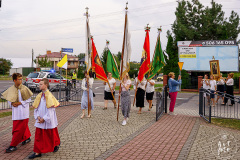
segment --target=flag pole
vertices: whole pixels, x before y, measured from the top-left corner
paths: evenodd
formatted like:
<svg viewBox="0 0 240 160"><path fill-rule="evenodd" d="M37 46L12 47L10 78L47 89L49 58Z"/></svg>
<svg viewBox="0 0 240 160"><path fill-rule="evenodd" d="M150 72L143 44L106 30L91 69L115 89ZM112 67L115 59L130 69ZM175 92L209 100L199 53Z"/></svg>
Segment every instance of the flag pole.
<svg viewBox="0 0 240 160"><path fill-rule="evenodd" d="M162 29L160 28L163 26L159 26L161 27L156 29L158 29L158 35L155 47L154 54L152 58L151 67L154 59L154 58L157 46L158 40L159 38L160 40L160 33ZM153 70L150 70L148 74L148 79L150 75L150 72ZM147 84L146 82L145 88L146 90Z"/></svg>
<svg viewBox="0 0 240 160"><path fill-rule="evenodd" d="M121 66L120 77L120 81L122 81L123 77L122 78L123 63L123 59L125 44L125 36L126 28L127 16L127 12L125 15L125 21L124 30L123 45L122 49L121 62ZM122 82L120 83L119 92L118 104L117 115L117 122L119 118L119 106L120 100L121 90L121 86ZM127 5L128 3L127 1L125 10L127 11L128 9Z"/></svg>
<svg viewBox="0 0 240 160"><path fill-rule="evenodd" d="M87 84L87 88L88 100L88 117L90 114L91 110L90 105L89 90L89 77L86 77ZM85 10L86 8L86 17L88 20L88 9L90 8L86 7ZM88 53L85 54L89 54L89 44L88 45ZM88 26L88 21L87 24L87 31L89 27ZM89 76L89 71L87 71L87 75ZM88 44L89 42L90 41L87 42ZM88 31L87 32L88 34ZM89 63L88 64L89 66ZM88 70L88 67L87 68Z"/></svg>
<svg viewBox="0 0 240 160"><path fill-rule="evenodd" d="M66 87L67 85L67 67L66 69Z"/></svg>
<svg viewBox="0 0 240 160"><path fill-rule="evenodd" d="M116 101L114 96L113 93L112 89L109 83L109 81L107 82L111 92L113 98L114 104L115 105L116 105Z"/></svg>
<svg viewBox="0 0 240 160"><path fill-rule="evenodd" d="M109 80L107 82L111 92L112 96L114 100L112 101L114 101L114 105L116 105L115 95L114 97L112 90L112 89L110 85ZM106 46L109 52L108 44L109 46L109 41L107 39L106 41ZM107 57L108 59L108 56ZM107 59L107 61L108 61L108 60ZM107 73L108 75L108 72Z"/></svg>
<svg viewBox="0 0 240 160"><path fill-rule="evenodd" d="M137 84L136 83L135 96L134 96L133 107L135 103L135 100L136 100L137 87L139 83L139 80L137 81ZM150 30L150 27L148 25L150 24L147 24L147 27L145 27L145 30ZM145 85L145 88L146 88L146 85ZM150 71L149 72L150 72ZM147 84L147 83L146 84Z"/></svg>

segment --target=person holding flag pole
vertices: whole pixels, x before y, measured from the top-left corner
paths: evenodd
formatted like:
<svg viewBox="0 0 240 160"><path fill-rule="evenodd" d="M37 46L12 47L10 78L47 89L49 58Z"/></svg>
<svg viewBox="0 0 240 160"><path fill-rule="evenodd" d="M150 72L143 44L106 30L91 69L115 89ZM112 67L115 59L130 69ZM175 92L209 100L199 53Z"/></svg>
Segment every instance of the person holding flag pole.
<svg viewBox="0 0 240 160"><path fill-rule="evenodd" d="M92 71L96 73L96 78L97 78L103 81L108 84L108 87L110 91L110 96L108 95L109 97L112 96L114 103L115 101L113 93L112 87L114 87L115 90L116 83L115 86L111 86L109 82L109 80L106 75L104 70L100 59L96 49L95 44L93 40L93 38L91 38L92 44Z"/></svg>
<svg viewBox="0 0 240 160"><path fill-rule="evenodd" d="M88 9L90 8L86 7L85 10L86 8L86 14L85 12L86 20L86 46L85 61L87 74L88 76L84 76L86 77L87 90L86 88L87 92L88 102L88 117L91 117L91 105L94 105L92 104L91 104L89 94L91 93L89 93L89 72L92 66L91 54L92 50L91 37L89 25L89 20L88 16L89 18ZM84 117L84 113L82 116Z"/></svg>
<svg viewBox="0 0 240 160"><path fill-rule="evenodd" d="M142 109L144 106L144 98L146 86L146 81L145 77L144 77L146 73L150 71L150 49L149 34L150 28L148 25L150 24L147 24L147 27L145 27L146 37L145 35L145 40L142 53L141 64L138 75L137 79L135 81L136 85L135 95L133 105L134 105L136 98L136 107L140 107L139 108L138 114L141 114Z"/></svg>
<svg viewBox="0 0 240 160"><path fill-rule="evenodd" d="M108 47L109 43L108 39L106 42L107 52L107 65L106 63L108 78L108 84L107 86L107 82L104 82L105 87L104 94L104 101L105 107L103 108L104 110L107 109L108 104L108 100L112 100L114 104L114 108L116 108L115 93L116 82L115 78L119 79L119 74L117 64L114 58L114 57L110 51Z"/></svg>
<svg viewBox="0 0 240 160"><path fill-rule="evenodd" d="M161 25L159 29L158 27L158 35L157 40L153 57L151 65L151 68L148 74L147 82L146 87L146 98L149 104L149 108L148 110L150 111L152 107L152 101L154 93L154 87L155 81L151 79L166 65L162 49L161 47L160 36L161 30L162 32Z"/></svg>
<svg viewBox="0 0 240 160"><path fill-rule="evenodd" d="M125 18L124 33L122 51L121 61L120 74L120 78L121 82L120 85L118 103L117 116L117 120L118 122L119 115L119 111L120 95L121 97L121 108L124 119L122 123L123 126L126 125L128 119L131 106L131 101L129 89L131 85L131 81L129 78L128 71L129 73L130 67L131 48L130 39L130 34L128 28L128 17L127 13L128 7L127 8L128 3L127 1L125 11Z"/></svg>

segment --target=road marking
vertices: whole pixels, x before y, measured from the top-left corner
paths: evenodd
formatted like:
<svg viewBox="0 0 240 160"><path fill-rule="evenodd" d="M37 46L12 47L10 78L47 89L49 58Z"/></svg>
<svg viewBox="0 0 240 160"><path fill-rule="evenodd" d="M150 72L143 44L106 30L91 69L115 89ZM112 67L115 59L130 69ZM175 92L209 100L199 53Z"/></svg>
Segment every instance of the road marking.
<svg viewBox="0 0 240 160"><path fill-rule="evenodd" d="M102 88L106 86L98 86L100 87L96 87L95 89Z"/></svg>

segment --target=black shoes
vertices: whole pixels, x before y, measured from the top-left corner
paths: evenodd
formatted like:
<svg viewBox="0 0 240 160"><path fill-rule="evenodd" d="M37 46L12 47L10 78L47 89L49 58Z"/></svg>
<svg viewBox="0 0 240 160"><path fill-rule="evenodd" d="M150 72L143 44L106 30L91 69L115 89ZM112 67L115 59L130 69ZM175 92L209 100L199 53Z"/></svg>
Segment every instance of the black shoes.
<svg viewBox="0 0 240 160"><path fill-rule="evenodd" d="M41 154L36 155L36 153L33 153L32 155L27 158L32 159L39 157L41 157Z"/></svg>
<svg viewBox="0 0 240 160"><path fill-rule="evenodd" d="M10 147L6 149L6 153L10 153L17 150L17 147L11 146Z"/></svg>
<svg viewBox="0 0 240 160"><path fill-rule="evenodd" d="M54 152L57 152L59 150L59 146L55 146L54 149L53 153Z"/></svg>
<svg viewBox="0 0 240 160"><path fill-rule="evenodd" d="M23 144L21 145L24 145L30 142L32 140L29 138L21 143Z"/></svg>

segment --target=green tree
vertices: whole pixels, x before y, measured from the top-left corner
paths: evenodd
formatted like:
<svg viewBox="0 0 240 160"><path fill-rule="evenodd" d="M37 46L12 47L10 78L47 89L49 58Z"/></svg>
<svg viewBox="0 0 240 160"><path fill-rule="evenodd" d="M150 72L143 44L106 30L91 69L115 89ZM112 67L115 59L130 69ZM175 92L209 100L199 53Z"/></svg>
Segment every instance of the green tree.
<svg viewBox="0 0 240 160"><path fill-rule="evenodd" d="M130 62L130 68L129 75L131 78L135 78L136 77L140 67L140 63L134 62Z"/></svg>
<svg viewBox="0 0 240 160"><path fill-rule="evenodd" d="M100 59L102 63L105 73L107 73L106 70L107 72L106 67L107 58L108 50L108 49L109 48L105 47L102 54Z"/></svg>
<svg viewBox="0 0 240 160"><path fill-rule="evenodd" d="M79 59L80 60L85 57L85 53L81 53L78 55L77 56Z"/></svg>
<svg viewBox="0 0 240 160"><path fill-rule="evenodd" d="M220 40L231 39L236 40L240 32L239 20L239 16L236 12L232 11L230 17L226 19L225 14L222 10L222 5L217 3L213 0L211 2L211 7L205 7L197 0L185 1L187 0L182 0L178 1L178 5L175 12L176 19L172 26L172 35L169 30L167 33L168 41L166 51L169 56L169 60L166 60L167 64L164 68L163 71L164 74L168 74L171 71L176 73L176 77L178 76L179 70L177 62L178 62L178 54L177 41L185 41L190 40L188 41L207 40ZM188 74L183 69L182 74L183 83L182 88L184 88L190 83L188 79Z"/></svg>
<svg viewBox="0 0 240 160"><path fill-rule="evenodd" d="M187 1L183 0L178 2L178 6L175 11L176 19L173 24L172 29L174 35L175 41L175 46L177 41L192 40L214 40L233 39L237 38L240 31L239 20L239 16L236 12L232 11L229 18L224 17L224 13L222 10L222 5L217 3L212 0L210 7L205 7L197 0Z"/></svg>
<svg viewBox="0 0 240 160"><path fill-rule="evenodd" d="M5 58L0 58L0 74L5 75L8 71L9 73L9 69L10 70L12 65L13 65L11 61L12 60L3 59Z"/></svg>
<svg viewBox="0 0 240 160"><path fill-rule="evenodd" d="M36 65L38 62L39 67L53 67L53 64L47 57L46 55L44 58L38 58L38 60L36 59L35 58L34 62Z"/></svg>

